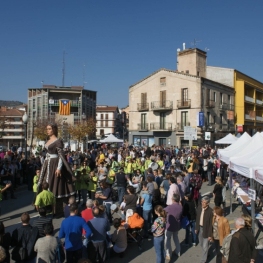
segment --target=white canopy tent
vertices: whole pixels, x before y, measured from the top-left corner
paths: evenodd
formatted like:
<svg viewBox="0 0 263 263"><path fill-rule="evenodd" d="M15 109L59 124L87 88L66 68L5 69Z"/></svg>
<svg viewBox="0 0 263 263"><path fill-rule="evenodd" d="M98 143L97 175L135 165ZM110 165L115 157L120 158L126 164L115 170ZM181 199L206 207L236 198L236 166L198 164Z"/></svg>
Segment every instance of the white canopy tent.
<svg viewBox="0 0 263 263"><path fill-rule="evenodd" d="M224 149L220 149L219 148L218 153L220 160L221 160L227 164L229 164L229 158L233 156L244 148L250 142L252 138L245 132L241 137L232 144L226 148Z"/></svg>
<svg viewBox="0 0 263 263"><path fill-rule="evenodd" d="M111 133L108 137L102 140L100 140L100 143L123 143L123 140L121 139L119 139L112 134Z"/></svg>
<svg viewBox="0 0 263 263"><path fill-rule="evenodd" d="M261 133L257 132L250 140L246 145L241 148L236 152L229 158L228 159L230 171L230 188L232 188L232 180L231 171L234 171L240 174L249 178L250 178L250 186L253 190L254 188L254 182L252 178L252 173L250 172L253 165L253 164L256 160L255 156L260 155L258 156L263 156L258 152L262 152L263 144L263 136ZM255 216L255 203L252 199L251 202L251 214L252 218L256 217ZM232 195L230 195L230 211L232 214ZM254 219L252 222L252 228L254 231L255 227L255 224ZM232 152L234 151L227 151L227 153ZM257 163L260 164L261 162ZM229 154L226 155L229 156ZM258 162L258 157L257 160Z"/></svg>
<svg viewBox="0 0 263 263"><path fill-rule="evenodd" d="M238 157L234 156L231 158L230 159L230 169L244 176L255 179L253 176L253 173L251 173L251 168L261 166L262 164L263 148L262 144L261 147L258 149L254 149L253 152L249 152L245 155ZM262 138L263 138L263 137L261 134ZM260 142L257 143L260 144ZM263 165L262 168L263 170Z"/></svg>
<svg viewBox="0 0 263 263"><path fill-rule="evenodd" d="M250 173L252 178L256 181L263 185L263 165L259 165L261 166L257 166L250 169Z"/></svg>
<svg viewBox="0 0 263 263"><path fill-rule="evenodd" d="M222 138L214 142L217 144L231 144L235 142L238 138L237 138L233 135L230 133L229 134Z"/></svg>
<svg viewBox="0 0 263 263"><path fill-rule="evenodd" d="M261 133L257 132L252 138L249 143L248 143L241 149L237 152L232 155L229 159L230 166L231 170L233 170L239 173L239 172L235 170L234 164L237 163L239 163L246 162L249 158L250 160L253 155L257 155L259 150L260 151L263 147L263 137Z"/></svg>

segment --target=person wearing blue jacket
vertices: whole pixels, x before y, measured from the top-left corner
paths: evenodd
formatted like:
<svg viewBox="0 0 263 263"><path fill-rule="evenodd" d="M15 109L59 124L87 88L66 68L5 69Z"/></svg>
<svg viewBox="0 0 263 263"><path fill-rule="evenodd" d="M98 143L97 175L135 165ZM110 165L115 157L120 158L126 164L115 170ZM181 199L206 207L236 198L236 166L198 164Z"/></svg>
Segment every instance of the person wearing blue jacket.
<svg viewBox="0 0 263 263"><path fill-rule="evenodd" d="M78 207L76 203L74 203L70 205L70 216L62 221L61 227L59 233L59 239L65 238L65 248L66 252L67 262L78 262L78 260L82 258L82 245L83 247L82 238L83 229L86 231L85 235L87 239L91 236L91 230L83 218L78 216Z"/></svg>

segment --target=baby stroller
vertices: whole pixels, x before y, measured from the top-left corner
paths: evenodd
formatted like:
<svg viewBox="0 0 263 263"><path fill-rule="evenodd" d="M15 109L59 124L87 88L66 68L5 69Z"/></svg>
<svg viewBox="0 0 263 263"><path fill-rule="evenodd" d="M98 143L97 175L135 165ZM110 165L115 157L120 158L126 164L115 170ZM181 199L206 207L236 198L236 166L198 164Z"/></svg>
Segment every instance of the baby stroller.
<svg viewBox="0 0 263 263"><path fill-rule="evenodd" d="M127 233L128 237L128 241L129 243L133 242L137 243L139 250L143 249L142 248L143 236L143 229L144 221L142 217L137 213L136 212L134 213L132 209L128 209L126 213L126 222L124 225L126 228Z"/></svg>

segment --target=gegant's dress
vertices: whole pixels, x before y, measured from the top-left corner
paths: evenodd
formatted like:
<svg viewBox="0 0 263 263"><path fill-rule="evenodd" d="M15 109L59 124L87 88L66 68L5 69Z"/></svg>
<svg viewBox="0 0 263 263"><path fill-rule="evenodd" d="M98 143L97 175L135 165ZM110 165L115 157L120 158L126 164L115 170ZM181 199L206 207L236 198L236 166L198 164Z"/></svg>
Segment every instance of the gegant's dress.
<svg viewBox="0 0 263 263"><path fill-rule="evenodd" d="M53 193L56 198L62 198L71 196L75 193L74 186L73 182L75 181L75 177L73 175L72 171L67 162L63 150L63 143L61 139L57 139L49 144L44 145L47 152L45 160L41 170L40 177L38 184L38 191L41 191L41 185L45 182L49 182L49 190ZM57 169L61 170L61 176L57 177L55 173Z"/></svg>

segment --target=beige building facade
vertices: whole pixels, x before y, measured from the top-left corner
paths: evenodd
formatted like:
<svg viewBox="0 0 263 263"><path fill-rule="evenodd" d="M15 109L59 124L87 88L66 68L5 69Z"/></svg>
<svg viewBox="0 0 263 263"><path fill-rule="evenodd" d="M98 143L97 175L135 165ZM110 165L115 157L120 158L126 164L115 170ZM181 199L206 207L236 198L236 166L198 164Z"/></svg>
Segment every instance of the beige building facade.
<svg viewBox="0 0 263 263"><path fill-rule="evenodd" d="M100 139L102 137L106 134L111 134L109 133L115 134L120 136L122 132L121 117L120 112L118 107L116 106L98 105L96 108L96 129L97 129L96 133L96 137Z"/></svg>
<svg viewBox="0 0 263 263"><path fill-rule="evenodd" d="M142 146L146 145L150 146L154 144L159 145L172 146L170 145L179 146L201 145L204 141L204 133L207 131L211 132L211 139L221 138L234 129L233 123L228 119L229 111L233 110L234 94L234 90L228 86L206 79L206 52L198 49L191 49L189 50L184 50L178 53L178 70L161 69L135 84L129 87L129 143ZM184 140L184 126L190 126L197 129L197 140L194 141ZM197 123L197 116L201 112L204 117L204 122L201 127Z"/></svg>

